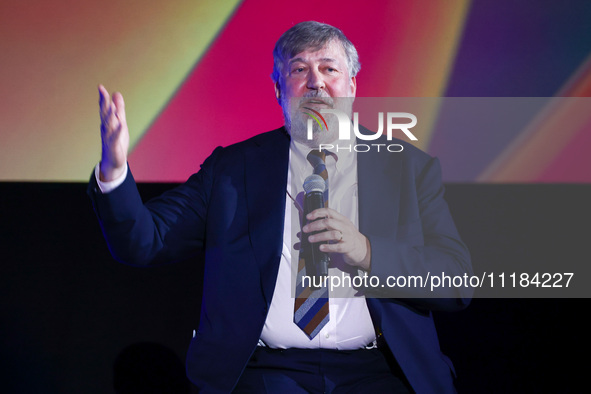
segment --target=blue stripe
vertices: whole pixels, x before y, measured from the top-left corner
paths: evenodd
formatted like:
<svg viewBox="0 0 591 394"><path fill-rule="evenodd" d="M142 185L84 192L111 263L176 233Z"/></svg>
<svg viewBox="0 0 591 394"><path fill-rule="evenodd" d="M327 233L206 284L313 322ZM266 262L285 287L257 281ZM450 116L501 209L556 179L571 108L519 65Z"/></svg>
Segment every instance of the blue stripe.
<svg viewBox="0 0 591 394"><path fill-rule="evenodd" d="M303 329L317 314L328 300L327 298L320 298L315 300L316 302L312 305L301 319L297 323L298 326Z"/></svg>

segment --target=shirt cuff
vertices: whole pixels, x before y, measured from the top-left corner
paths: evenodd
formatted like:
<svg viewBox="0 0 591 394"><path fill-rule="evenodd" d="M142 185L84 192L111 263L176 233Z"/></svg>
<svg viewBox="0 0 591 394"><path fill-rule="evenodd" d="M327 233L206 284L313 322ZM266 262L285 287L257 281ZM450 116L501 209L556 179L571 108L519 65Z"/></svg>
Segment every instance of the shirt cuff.
<svg viewBox="0 0 591 394"><path fill-rule="evenodd" d="M104 194L108 193L112 191L122 184L125 180L127 175L128 169L127 162L125 165L125 170L122 175L112 181L104 182L100 180L100 162L95 166L95 170L94 172L96 181L102 193Z"/></svg>

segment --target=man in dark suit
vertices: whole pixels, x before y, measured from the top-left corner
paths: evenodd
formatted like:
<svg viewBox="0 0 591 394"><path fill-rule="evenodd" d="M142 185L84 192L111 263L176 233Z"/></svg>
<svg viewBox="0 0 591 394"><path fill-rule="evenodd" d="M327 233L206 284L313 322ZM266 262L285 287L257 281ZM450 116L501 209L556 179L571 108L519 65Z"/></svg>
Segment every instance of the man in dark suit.
<svg viewBox="0 0 591 394"><path fill-rule="evenodd" d="M205 253L204 293L199 328L188 350L187 375L204 392L450 392L454 392L451 363L440 351L430 310L457 310L467 306L468 288L441 287L427 298L422 288L386 286L344 289L339 296L322 288L323 296L299 295L295 279L299 258L295 248L301 215L298 210L303 180L317 169L308 163L310 152L319 146L334 143L337 138L335 123L313 128L312 137L307 134L308 111L338 108L350 114L359 64L355 48L339 29L315 22L303 22L289 29L278 41L274 53L274 79L277 98L284 112L286 126L225 148L217 148L186 183L143 205L126 162L129 139L122 96L116 92L111 99L104 87L100 86L103 153L88 190L113 255L120 261L141 265L186 258L203 249ZM330 276L369 276L385 284L394 276L462 275L471 272L470 257L456 230L444 199L438 160L399 140L402 151L376 154L338 152L322 156L321 169L329 181L329 207L316 209L306 217L310 222L300 229L331 258Z"/></svg>

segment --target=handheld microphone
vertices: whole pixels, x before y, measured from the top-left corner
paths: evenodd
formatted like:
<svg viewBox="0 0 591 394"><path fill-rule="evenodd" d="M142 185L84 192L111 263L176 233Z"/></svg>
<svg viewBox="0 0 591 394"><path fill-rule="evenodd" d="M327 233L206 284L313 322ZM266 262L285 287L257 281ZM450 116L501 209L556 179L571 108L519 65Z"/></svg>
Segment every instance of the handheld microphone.
<svg viewBox="0 0 591 394"><path fill-rule="evenodd" d="M322 232L320 231L307 234L302 232L302 249L306 264L306 274L309 276L316 276L318 280L328 275L328 267L330 260L328 254L319 250L320 243L310 243L307 236ZM309 223L305 216L316 209L325 207L324 200L324 194L326 187L326 181L320 176L315 174L307 177L304 182L303 187L305 192L304 203L304 225Z"/></svg>

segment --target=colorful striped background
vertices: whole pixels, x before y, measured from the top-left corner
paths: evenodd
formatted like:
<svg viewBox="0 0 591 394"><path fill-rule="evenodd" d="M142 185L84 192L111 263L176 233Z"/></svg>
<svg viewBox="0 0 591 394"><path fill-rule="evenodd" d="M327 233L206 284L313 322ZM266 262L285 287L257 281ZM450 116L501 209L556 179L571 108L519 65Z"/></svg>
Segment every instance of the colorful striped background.
<svg viewBox="0 0 591 394"><path fill-rule="evenodd" d="M357 92L360 97L591 97L591 1L490 0L427 0L318 2L310 0L294 2L263 0L225 1L216 0L156 1L29 0L0 2L0 91L0 181L84 181L101 156L96 84L103 83L108 89L121 91L125 97L132 140L130 164L138 181L184 181L217 145L227 145L283 124L271 83L272 49L279 35L295 23L306 20L317 20L339 26L358 48L362 64ZM444 180L459 182L591 182L591 121L578 105L543 106L533 121L516 132L480 133L476 129L423 135L420 145L443 161ZM561 119L581 118L576 129L560 130Z"/></svg>

